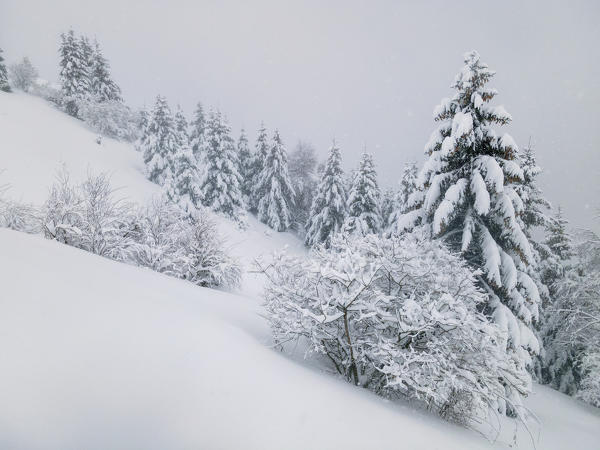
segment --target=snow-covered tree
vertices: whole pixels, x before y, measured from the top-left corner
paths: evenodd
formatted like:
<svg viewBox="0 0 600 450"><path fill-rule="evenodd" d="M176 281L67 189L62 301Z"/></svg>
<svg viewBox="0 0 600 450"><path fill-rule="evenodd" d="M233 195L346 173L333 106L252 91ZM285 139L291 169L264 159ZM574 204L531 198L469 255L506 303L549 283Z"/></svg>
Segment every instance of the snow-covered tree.
<svg viewBox="0 0 600 450"><path fill-rule="evenodd" d="M314 199L311 208L309 219L306 227L307 231L304 244L310 247L323 243L328 247L334 235L341 230L345 220L347 212L347 198L344 183L344 174L341 165L341 155L340 150L334 142L329 151L329 155Z"/></svg>
<svg viewBox="0 0 600 450"><path fill-rule="evenodd" d="M103 55L98 42L96 40L92 49L91 60L90 86L92 95L96 101L100 102L113 101L122 102L121 91L119 87L112 78L110 74L110 66L107 59Z"/></svg>
<svg viewBox="0 0 600 450"><path fill-rule="evenodd" d="M189 136L190 138L190 144L194 155L199 162L203 159L200 154L203 144L203 139L205 134L206 122L204 111L202 104L199 101L194 112L194 117L190 124L191 131Z"/></svg>
<svg viewBox="0 0 600 450"><path fill-rule="evenodd" d="M344 232L363 236L373 233L378 233L381 229L380 192L377 181L377 176L372 155L367 153L363 153L358 168L354 173L352 185L350 189L347 201L347 216L343 228Z"/></svg>
<svg viewBox="0 0 600 450"><path fill-rule="evenodd" d="M20 63L11 65L9 69L9 74L10 84L14 87L22 90L26 92L31 88L38 76L38 72L31 63L28 57L24 57ZM0 73L2 70L0 67Z"/></svg>
<svg viewBox="0 0 600 450"><path fill-rule="evenodd" d="M295 193L294 200L294 204L292 208L292 228L296 231L303 237L305 232L305 227L307 223L313 199L317 186L317 176L316 172L317 162L316 152L313 146L308 143L299 141L294 151L290 153L288 166L290 178Z"/></svg>
<svg viewBox="0 0 600 450"><path fill-rule="evenodd" d="M191 149L188 133L188 126L187 121L180 107L178 107L175 114L176 149L173 159L173 171L171 176L165 185L167 197L172 201L182 206L185 211L189 212L194 211L201 205L200 190L200 174L198 168L198 164Z"/></svg>
<svg viewBox="0 0 600 450"><path fill-rule="evenodd" d="M66 112L74 117L78 117L78 101L82 100L87 98L90 92L90 79L89 66L90 62L87 55L88 50L82 46L80 41L76 39L73 29L66 34L61 34L60 57L60 71L61 91Z"/></svg>
<svg viewBox="0 0 600 450"><path fill-rule="evenodd" d="M399 184L399 188L395 200L395 208L389 220L388 232L392 234L401 234L403 230L398 225L402 223L401 218L410 210L409 203L409 199L417 189L417 178L418 170L415 162L405 163Z"/></svg>
<svg viewBox="0 0 600 450"><path fill-rule="evenodd" d="M2 55L3 51L0 47L0 91L7 92L11 92L11 90L8 79L8 75L6 67L3 56Z"/></svg>
<svg viewBox="0 0 600 450"><path fill-rule="evenodd" d="M247 137L244 129L242 129L237 144L237 148L239 163L239 171L242 182L242 192L246 206L249 206L250 202L250 197L253 190L252 181L253 183L252 174L253 156L249 146Z"/></svg>
<svg viewBox="0 0 600 450"><path fill-rule="evenodd" d="M147 176L149 180L162 186L168 178L173 176L175 169L174 161L180 144L178 138L173 116L166 99L159 95L156 99L154 107L148 120L143 144L143 158L146 165Z"/></svg>
<svg viewBox="0 0 600 450"><path fill-rule="evenodd" d="M422 400L447 419L467 421L486 417L489 412L503 407L505 400L504 380L510 380L517 395L508 400L512 409L519 412L520 396L529 392L528 374L508 356L504 348L506 337L501 328L491 322L477 310L486 302L486 296L477 286L476 275L460 257L448 251L442 243L420 233L384 238L373 235L362 237L339 235L332 240L330 251L318 246L308 258L286 256L285 252L275 256L274 260L263 263L269 281L265 289L265 305L275 342L284 347L299 341L308 347L307 353L322 355L330 361L334 369L351 382L386 396L404 395Z"/></svg>
<svg viewBox="0 0 600 450"><path fill-rule="evenodd" d="M285 231L290 227L291 221L291 207L293 203L294 191L288 174L287 159L286 151L280 137L279 132L275 130L269 152L263 166L256 189L257 192L262 192L263 196L259 199L258 206L258 218L272 228L278 231Z"/></svg>
<svg viewBox="0 0 600 450"><path fill-rule="evenodd" d="M268 156L270 148L268 141L267 130L262 122L260 129L259 129L253 157L251 173L252 185L253 187L250 196L249 210L254 213L258 213L258 206L260 199L264 196L265 192L260 191L258 188L260 181L260 177L264 168L264 164Z"/></svg>
<svg viewBox="0 0 600 450"><path fill-rule="evenodd" d="M385 188L382 193L381 204L382 230L387 230L391 223L391 221L397 208L396 202L398 193L394 189L390 188Z"/></svg>
<svg viewBox="0 0 600 450"><path fill-rule="evenodd" d="M535 263L531 245L518 217L523 211L523 200L519 195L517 186L524 178L515 142L507 133L500 137L493 128L493 124L502 125L510 123L511 117L502 106L493 107L488 104L496 96L497 90L485 86L494 74L480 59L479 54L473 51L465 54L465 65L453 83L456 93L452 99L444 99L434 112L434 119L442 124L432 135L425 149L429 157L419 175L417 183L418 189L408 200L408 208L413 208L398 221L397 228L403 230L421 222L431 227L433 235L444 240L451 249L462 252L463 257L474 267L482 269L481 284L489 295L485 310L507 333L506 350L513 360L516 367L532 367L532 355L539 353L540 345L534 333L534 326L539 317L540 297L536 284L528 274L528 266ZM510 380L505 380L508 399L514 394Z"/></svg>
<svg viewBox="0 0 600 450"><path fill-rule="evenodd" d="M240 175L238 171L239 165L235 144L231 136L231 130L228 124L219 111L215 112L211 111L207 120L201 153L203 157L204 171L203 177L200 187L200 191L203 204L214 211L225 215L236 220L243 220L244 205L242 196Z"/></svg>
<svg viewBox="0 0 600 450"><path fill-rule="evenodd" d="M78 101L79 113L79 117L94 130L101 135L128 142L133 142L145 135L140 132L140 124L141 116L140 112L133 110L120 101L111 100L100 103L95 101ZM135 147L141 150L141 142L137 142Z"/></svg>
<svg viewBox="0 0 600 450"><path fill-rule="evenodd" d="M573 255L571 264L566 268L562 277L553 284L553 303L548 315L545 338L546 354L545 380L554 388L570 395L576 395L591 404L600 407L600 375L598 362L600 361L600 239L594 232L583 232L579 234L575 252L571 253L570 244L567 248L565 240L558 246L563 255Z"/></svg>

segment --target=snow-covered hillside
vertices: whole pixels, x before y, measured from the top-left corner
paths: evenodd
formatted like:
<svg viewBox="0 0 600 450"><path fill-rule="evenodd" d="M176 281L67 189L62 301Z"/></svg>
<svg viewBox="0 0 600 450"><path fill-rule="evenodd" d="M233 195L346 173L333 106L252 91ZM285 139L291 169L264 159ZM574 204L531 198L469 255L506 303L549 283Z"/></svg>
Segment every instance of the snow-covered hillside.
<svg viewBox="0 0 600 450"><path fill-rule="evenodd" d="M153 449L365 449L473 449L506 448L513 443L514 423L504 418L501 436L492 444L474 432L457 427L403 404L388 402L315 369L303 365L271 349L267 324L260 316L260 277L248 274L239 293L233 294L206 289L146 270L107 260L42 238L0 228L0 448L21 449ZM157 187L144 179L141 157L131 146L105 138L100 146L84 124L61 113L42 100L22 94L0 94L0 167L5 169L0 184L11 183L7 196L41 204L59 164L63 161L76 179L88 170L110 172L123 195L141 203L158 192ZM600 438L600 412L543 386L536 386L526 404L543 425L530 424L536 449L596 449ZM248 267L255 257L287 245L295 252L303 252L301 243L288 233L276 233L252 219L244 232L223 218L218 223L230 250ZM520 427L517 433L518 448L534 448L527 431Z"/></svg>

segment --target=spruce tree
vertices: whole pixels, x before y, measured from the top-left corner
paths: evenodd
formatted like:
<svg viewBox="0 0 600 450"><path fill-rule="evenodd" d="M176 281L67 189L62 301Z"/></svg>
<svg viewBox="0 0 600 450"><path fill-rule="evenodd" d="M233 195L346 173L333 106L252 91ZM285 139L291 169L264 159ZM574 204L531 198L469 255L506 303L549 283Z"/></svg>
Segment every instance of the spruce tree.
<svg viewBox="0 0 600 450"><path fill-rule="evenodd" d="M147 131L145 139L143 143L143 158L146 165L147 175L149 180L160 185L164 185L166 181L174 176L175 166L174 162L179 146L176 128L171 110L165 98L159 95L156 99L155 105L148 120Z"/></svg>
<svg viewBox="0 0 600 450"><path fill-rule="evenodd" d="M91 92L95 99L100 102L115 101L122 101L120 88L111 77L110 72L110 66L107 60L103 55L98 42L95 40L92 52L91 83Z"/></svg>
<svg viewBox="0 0 600 450"><path fill-rule="evenodd" d="M63 98L63 104L67 113L75 117L78 117L78 102L87 98L90 91L89 81L90 77L88 69L89 62L86 55L87 51L76 38L73 30L69 30L67 34L61 34L60 58L60 69L61 91Z"/></svg>
<svg viewBox="0 0 600 450"><path fill-rule="evenodd" d="M367 153L363 153L358 169L355 171L351 188L349 192L347 203L347 217L344 224L344 232L361 236L379 233L382 224L380 208L380 192L377 181L377 175L375 169L372 155Z"/></svg>
<svg viewBox="0 0 600 450"><path fill-rule="evenodd" d="M269 148L267 132L263 122L261 125L258 134L250 172L250 176L252 180L252 189L250 195L249 209L254 213L258 213L258 203L265 193L259 190L260 178L267 157L269 152Z"/></svg>
<svg viewBox="0 0 600 450"><path fill-rule="evenodd" d="M341 165L341 155L340 150L334 142L330 149L328 158L312 205L309 219L307 225L307 231L305 239L305 245L311 247L322 243L328 248L334 235L341 230L346 216L346 205L347 199L344 184L344 174Z"/></svg>
<svg viewBox="0 0 600 450"><path fill-rule="evenodd" d="M387 230L390 226L394 213L397 209L396 202L396 198L398 194L394 189L390 188L386 188L382 193L381 205L382 227L383 230Z"/></svg>
<svg viewBox="0 0 600 450"><path fill-rule="evenodd" d="M568 316L566 310L578 308L574 304L569 291L566 296L560 292L567 278L567 274L570 270L569 261L574 255L571 236L568 230L568 222L564 217L560 205L555 216L547 221L546 226L547 237L543 244L546 251L542 253L542 259L540 269L542 281L548 286L550 294L550 302L546 307L544 325L542 331L545 350L542 371L542 381L550 385L554 388L569 395L575 395L582 376L578 366L578 354L581 349L564 341L565 334L562 330L564 318ZM581 274L574 269L571 278L580 281Z"/></svg>
<svg viewBox="0 0 600 450"><path fill-rule="evenodd" d="M259 199L258 206L258 217L261 221L277 231L285 231L290 227L291 221L291 208L293 201L294 191L288 173L287 154L277 130L275 130L272 141L270 150L264 163L262 172L259 177L259 183L257 187L257 192L263 192L263 196Z"/></svg>
<svg viewBox="0 0 600 450"><path fill-rule="evenodd" d="M250 196L253 189L252 186L252 174L253 156L249 146L247 137L244 129L242 129L240 135L237 145L237 149L239 162L239 171L242 182L242 194L244 198L244 203L248 206L250 202Z"/></svg>
<svg viewBox="0 0 600 450"><path fill-rule="evenodd" d="M244 206L241 190L241 182L238 170L239 164L234 142L231 136L230 127L219 111L215 112L210 111L208 118L201 151L205 168L204 175L200 187L200 191L203 204L216 212L221 213L235 220L239 220Z"/></svg>
<svg viewBox="0 0 600 450"><path fill-rule="evenodd" d="M534 325L539 316L540 297L536 284L528 274L528 265L535 263L530 243L518 219L523 210L523 201L519 196L517 184L522 182L524 175L519 163L518 148L508 133L500 137L492 127L493 124L504 125L511 121L511 116L501 107L492 107L488 104L498 92L486 86L494 74L480 59L477 51L465 54L465 66L457 76L452 86L457 91L452 99L445 99L434 111L435 120L443 124L432 134L425 150L429 157L419 175L419 192L410 197L408 206L413 208L399 221L399 228L409 228L420 223L427 224L434 236L443 240L453 251L459 251L470 264L483 272L480 282L488 297L484 310L506 333L505 349L518 369L533 367L532 355L539 353L540 345L534 333ZM511 387L510 380L505 380L508 404L498 406L501 411L513 412L521 397L528 393Z"/></svg>
<svg viewBox="0 0 600 450"><path fill-rule="evenodd" d="M193 155L188 134L188 123L179 105L175 114L175 125L177 145L173 163L173 173L170 182L174 185L167 190L167 194L174 202L179 204L188 212L194 212L200 205L200 176L198 170L198 165Z"/></svg>
<svg viewBox="0 0 600 450"><path fill-rule="evenodd" d="M7 71L2 54L3 50L1 48L0 51L0 91L7 92L11 92L11 89L8 80L8 75Z"/></svg>
<svg viewBox="0 0 600 450"><path fill-rule="evenodd" d="M416 190L417 176L418 169L415 162L411 162L406 164L405 164L399 185L399 189L394 203L395 208L389 219L388 233L393 234L402 234L402 228L398 225L402 223L402 216L410 210L410 204L409 200Z"/></svg>
<svg viewBox="0 0 600 450"><path fill-rule="evenodd" d="M205 134L206 122L204 111L202 104L198 102L196 109L194 113L194 117L190 124L191 131L190 132L190 142L192 151L198 162L202 160L201 155L200 155L203 144L203 139Z"/></svg>

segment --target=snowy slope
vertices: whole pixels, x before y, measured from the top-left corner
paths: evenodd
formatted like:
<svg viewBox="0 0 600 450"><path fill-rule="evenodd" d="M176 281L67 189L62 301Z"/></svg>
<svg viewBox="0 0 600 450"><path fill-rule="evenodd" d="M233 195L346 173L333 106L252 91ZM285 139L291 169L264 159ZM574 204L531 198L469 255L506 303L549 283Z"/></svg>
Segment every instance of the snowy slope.
<svg viewBox="0 0 600 450"><path fill-rule="evenodd" d="M473 432L459 428L404 405L386 402L360 389L289 359L269 348L269 334L257 298L262 281L257 275L247 275L239 295L204 289L145 270L106 260L38 237L0 229L0 448L25 449L125 448L164 449L325 449L352 448L465 449L506 448L513 438L514 424L506 419L501 436L494 445ZM5 167L0 183L11 183L10 196L36 203L43 201L60 160L66 163L75 178L83 176L88 169L109 171L125 196L141 202L158 192L156 187L143 178L141 156L129 145L106 139L100 147L84 124L65 115L39 99L22 94L0 94L0 167ZM531 427L538 449L596 449L600 438L600 412L544 387L537 386L527 404L544 425ZM304 251L300 242L288 233L275 233L250 217L248 230L241 231L224 218L218 221L230 251L248 268L255 257L287 245L293 253ZM528 434L522 429L518 430L518 448L533 448Z"/></svg>

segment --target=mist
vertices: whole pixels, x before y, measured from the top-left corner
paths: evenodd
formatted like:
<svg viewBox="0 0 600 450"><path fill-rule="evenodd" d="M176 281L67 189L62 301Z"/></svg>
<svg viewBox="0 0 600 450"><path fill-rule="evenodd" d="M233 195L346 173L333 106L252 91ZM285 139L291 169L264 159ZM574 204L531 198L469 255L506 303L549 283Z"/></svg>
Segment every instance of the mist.
<svg viewBox="0 0 600 450"><path fill-rule="evenodd" d="M503 130L510 133L522 148L531 139L544 172L540 178L541 187L554 206L562 205L573 226L599 230L600 128L600 53L597 48L600 38L600 3L593 1L571 2L450 2L438 1L320 2L114 1L37 1L3 0L0 5L0 45L9 64L27 55L46 80L57 81L59 35L71 27L77 32L98 38L127 103L137 107L151 104L157 94L165 95L172 105L180 104L189 115L197 102L219 108L228 116L236 136L243 126L253 140L261 120L270 130L279 129L289 151L301 139L311 142L323 158L334 137L341 147L346 169L352 168L365 148L374 154L382 186L396 185L405 161L423 162L423 146L436 126L431 115L434 106L454 93L449 86L462 65L463 52L475 49L497 74L490 84L500 90L494 104L503 104L515 121Z"/></svg>

